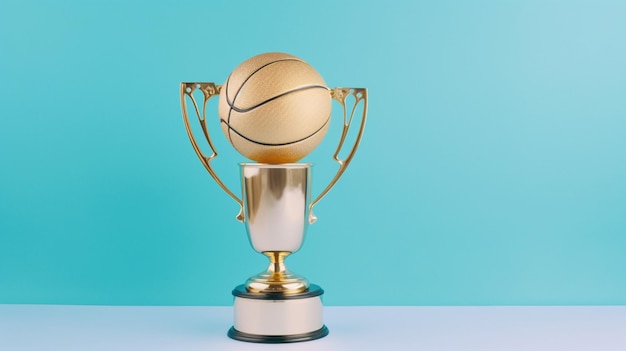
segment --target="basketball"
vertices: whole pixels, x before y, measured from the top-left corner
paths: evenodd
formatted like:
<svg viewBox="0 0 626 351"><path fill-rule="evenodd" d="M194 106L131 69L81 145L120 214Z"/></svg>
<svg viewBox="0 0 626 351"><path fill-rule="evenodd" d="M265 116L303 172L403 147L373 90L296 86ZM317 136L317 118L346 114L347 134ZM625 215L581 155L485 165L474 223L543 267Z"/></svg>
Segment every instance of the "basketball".
<svg viewBox="0 0 626 351"><path fill-rule="evenodd" d="M239 153L248 158L257 162L274 164L296 162L311 152L323 139L330 123L331 109L331 98L330 91L320 74L309 64L297 57L283 53L264 53L248 59L234 69L221 89L218 107L218 113L222 129L228 140Z"/></svg>

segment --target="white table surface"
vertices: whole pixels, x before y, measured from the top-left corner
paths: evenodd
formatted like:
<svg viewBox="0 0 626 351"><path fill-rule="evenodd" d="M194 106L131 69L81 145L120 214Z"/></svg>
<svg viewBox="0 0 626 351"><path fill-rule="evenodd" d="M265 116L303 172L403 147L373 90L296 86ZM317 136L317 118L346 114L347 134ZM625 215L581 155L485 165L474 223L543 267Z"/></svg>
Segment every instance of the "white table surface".
<svg viewBox="0 0 626 351"><path fill-rule="evenodd" d="M331 333L325 338L310 342L274 345L245 343L229 339L225 334L232 323L232 307L168 307L42 305L0 305L0 351L40 350L116 350L175 350L179 351L208 350L463 350L497 350L501 351L520 350L626 350L626 306L532 307L325 307L325 322Z"/></svg>

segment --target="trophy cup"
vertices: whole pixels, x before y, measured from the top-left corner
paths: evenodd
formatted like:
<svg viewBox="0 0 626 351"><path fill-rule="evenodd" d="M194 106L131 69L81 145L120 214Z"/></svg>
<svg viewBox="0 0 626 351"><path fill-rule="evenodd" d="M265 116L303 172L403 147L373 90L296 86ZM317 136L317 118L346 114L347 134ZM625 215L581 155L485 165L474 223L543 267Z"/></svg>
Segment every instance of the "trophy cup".
<svg viewBox="0 0 626 351"><path fill-rule="evenodd" d="M328 192L342 175L353 158L364 132L367 110L367 90L362 88L328 88L320 75L309 64L294 56L282 53L265 53L246 60L232 72L224 84L181 82L181 105L184 124L193 148L203 165L218 185L240 205L240 211L236 218L245 225L249 240L254 250L268 257L270 262L266 270L252 277L232 291L234 298L234 323L227 335L236 340L264 343L280 343L312 340L324 337L329 333L322 319L322 288L285 268L285 258L301 248L308 225L317 221L312 209ZM340 103L343 109L343 126L339 142L333 157L339 165L338 171L320 194L311 201L311 163L297 163L320 143L329 127L333 99ZM209 133L206 122L207 101L219 94L218 113L222 129L229 142L240 154L256 162L240 163L242 194L240 199L220 179L210 162L218 155ZM211 151L208 157L201 151L190 124L187 99L198 119L198 123ZM343 148L356 111L360 106L362 113L354 142L342 160L339 155ZM203 97L202 106L195 100L194 93ZM354 102L349 111L348 99Z"/></svg>

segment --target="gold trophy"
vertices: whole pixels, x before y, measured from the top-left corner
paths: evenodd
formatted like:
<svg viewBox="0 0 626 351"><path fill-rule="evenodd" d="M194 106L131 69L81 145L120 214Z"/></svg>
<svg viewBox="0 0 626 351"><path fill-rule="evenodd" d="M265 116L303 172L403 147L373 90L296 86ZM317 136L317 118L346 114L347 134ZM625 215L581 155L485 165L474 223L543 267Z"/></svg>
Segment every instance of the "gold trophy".
<svg viewBox="0 0 626 351"><path fill-rule="evenodd" d="M319 73L301 59L284 53L266 53L248 59L234 70L222 86L211 83L181 83L181 100L183 120L191 143L201 162L219 186L239 204L240 209L237 220L245 224L249 239L254 250L267 256L271 262L266 270L252 277L232 291L234 298L234 324L227 335L236 340L265 343L299 342L321 338L329 334L322 317L322 288L287 270L284 259L301 248L308 225L317 221L312 209L328 192L342 175L354 156L363 134L367 111L367 90L362 88L328 88ZM241 199L221 181L210 163L217 155L206 124L206 109L209 99L219 94L218 113L222 129L228 140L239 153L256 162L240 163L242 194ZM330 182L318 196L311 200L311 163L296 163L313 150L322 140L330 124L332 99L339 102L343 109L343 130L333 157L340 167ZM202 152L194 136L188 114L188 99L212 153L208 157ZM354 142L343 160L338 155L343 149L354 115L360 106L362 114ZM203 99L201 106L197 103L194 94L200 92ZM350 109L347 99L354 102Z"/></svg>

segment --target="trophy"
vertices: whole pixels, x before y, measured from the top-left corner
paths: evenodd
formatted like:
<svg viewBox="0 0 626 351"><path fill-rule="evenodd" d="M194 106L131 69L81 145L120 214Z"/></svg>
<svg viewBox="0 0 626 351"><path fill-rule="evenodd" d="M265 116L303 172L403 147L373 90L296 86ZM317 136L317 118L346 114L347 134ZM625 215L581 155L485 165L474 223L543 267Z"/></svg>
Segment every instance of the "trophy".
<svg viewBox="0 0 626 351"><path fill-rule="evenodd" d="M321 338L329 334L322 317L322 296L324 292L318 285L309 283L307 279L288 270L285 265L285 258L299 250L302 245L308 225L317 221L312 209L336 183L352 160L363 135L367 111L367 90L362 88L328 88L319 73L304 61L292 55L281 53L265 53L246 60L233 71L223 85L205 82L182 82L180 95L183 119L192 146L203 165L218 185L239 204L240 210L236 219L245 224L249 240L254 250L268 257L270 262L266 270L249 278L232 291L234 298L234 324L227 333L230 338L242 341L265 343L299 342ZM214 96L219 96L218 111L221 128L231 145L242 155L255 162L240 163L241 197L237 196L221 181L210 162L218 155L210 136L206 121L207 102ZM313 199L311 192L311 163L297 163L319 145L329 128L331 115L332 100L336 100L343 107L343 125L339 142L333 157L340 166L329 184ZM189 119L188 108L197 116L199 126L211 152L209 157L202 152L194 135ZM361 111L359 127L353 142L345 142L357 110ZM342 160L339 155L344 149L344 144L351 145ZM201 106L195 99L194 95L202 96Z"/></svg>

